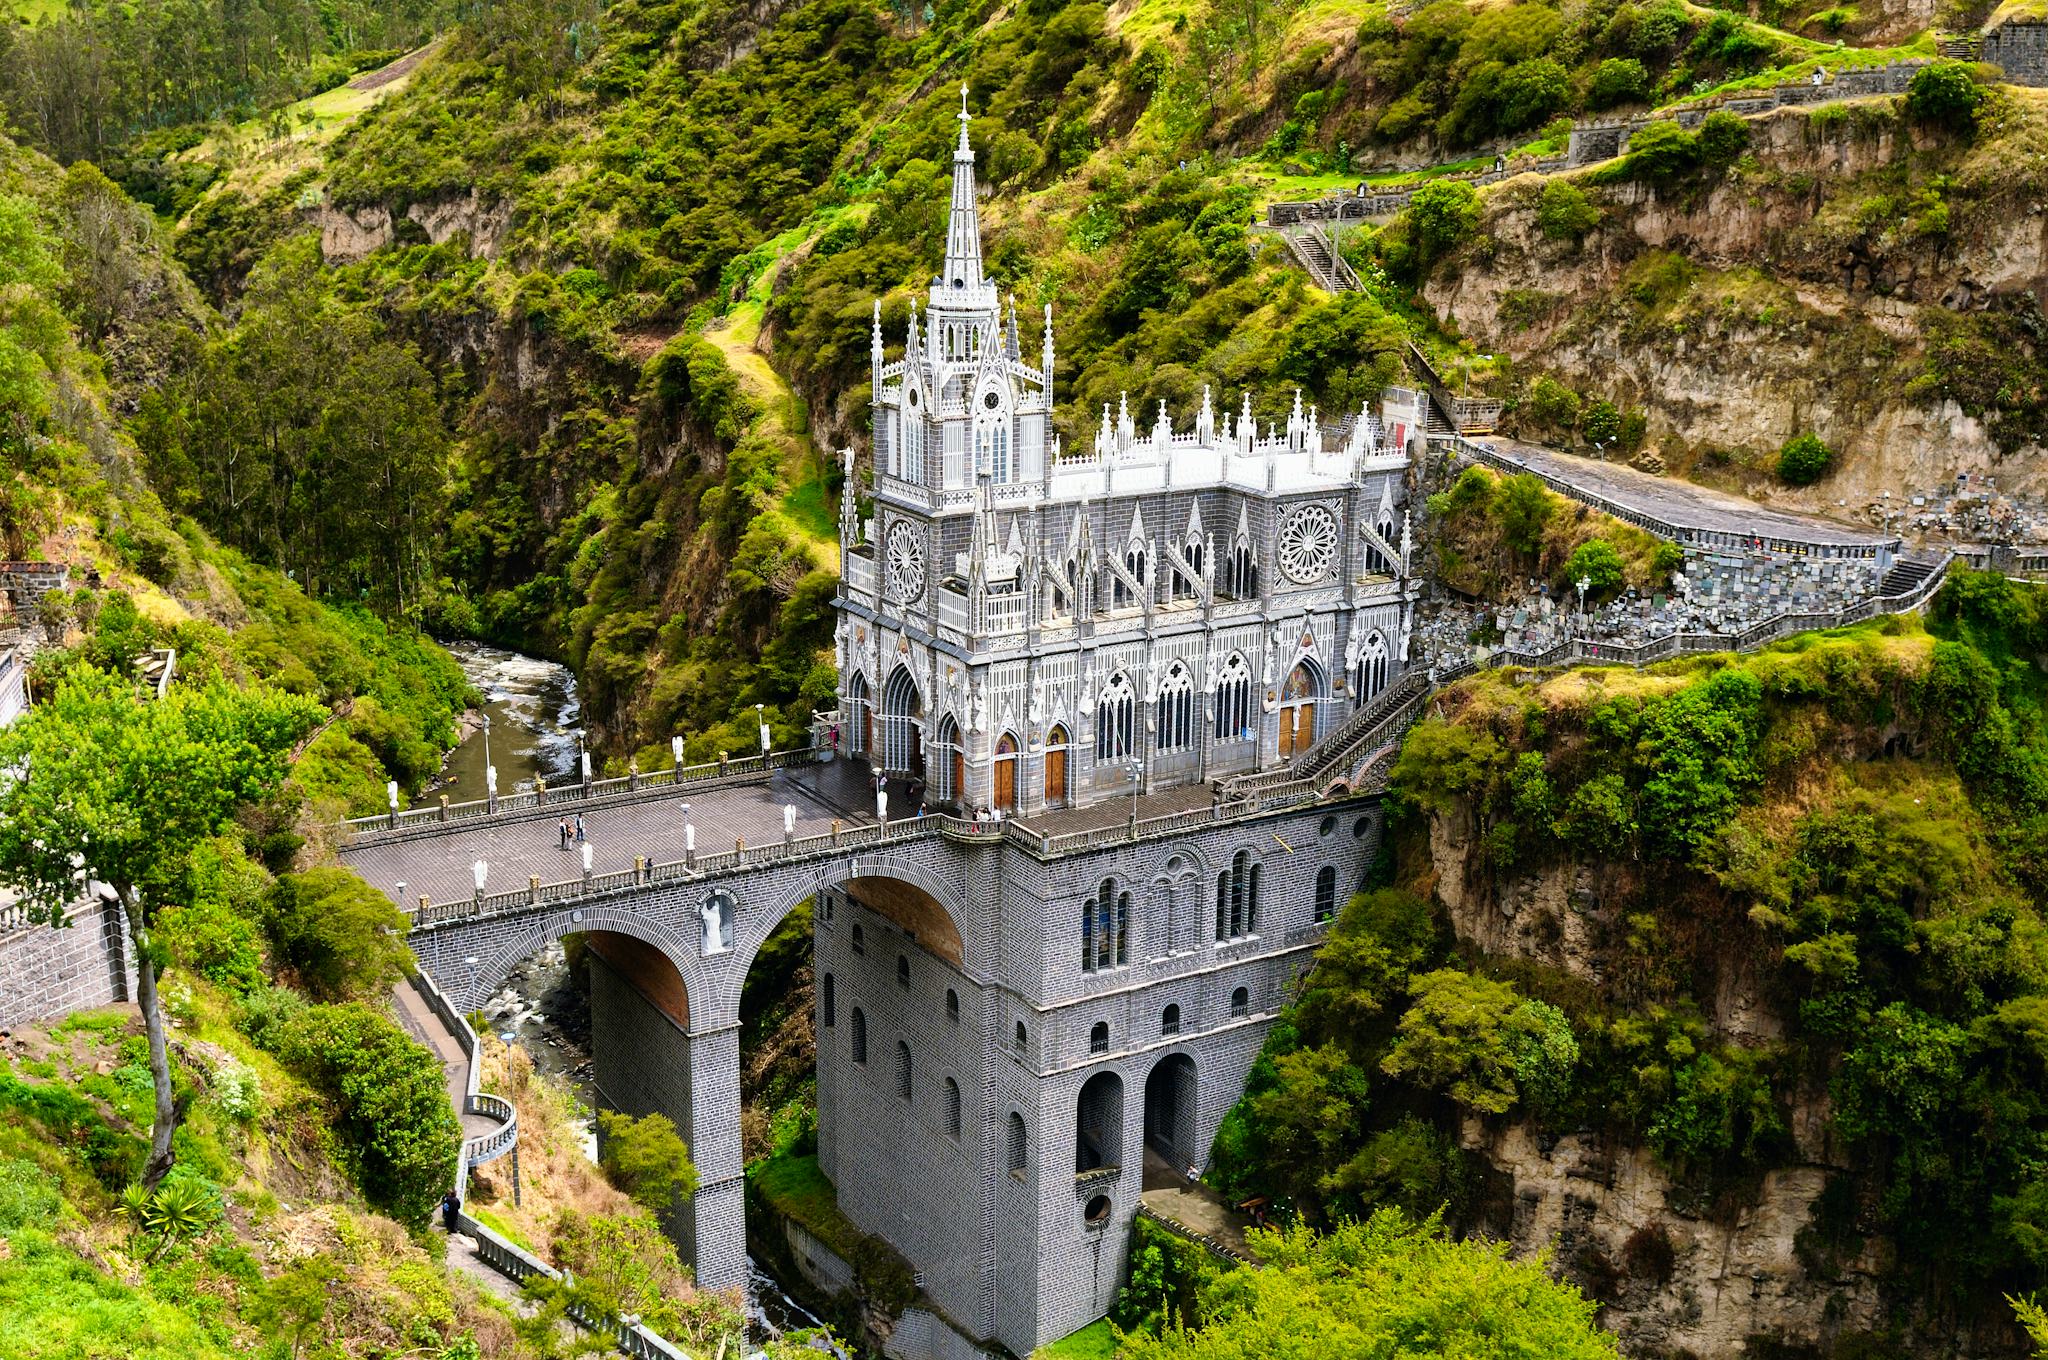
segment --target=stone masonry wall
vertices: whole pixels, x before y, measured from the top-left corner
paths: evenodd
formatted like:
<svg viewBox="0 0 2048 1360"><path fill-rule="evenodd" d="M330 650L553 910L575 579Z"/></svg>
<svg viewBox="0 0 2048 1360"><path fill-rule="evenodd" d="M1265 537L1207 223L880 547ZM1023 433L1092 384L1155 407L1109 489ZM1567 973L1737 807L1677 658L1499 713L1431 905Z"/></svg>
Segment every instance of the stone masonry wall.
<svg viewBox="0 0 2048 1360"><path fill-rule="evenodd" d="M27 926L0 932L0 1027L132 999L134 974L128 960L123 913L114 905L79 910L66 927Z"/></svg>

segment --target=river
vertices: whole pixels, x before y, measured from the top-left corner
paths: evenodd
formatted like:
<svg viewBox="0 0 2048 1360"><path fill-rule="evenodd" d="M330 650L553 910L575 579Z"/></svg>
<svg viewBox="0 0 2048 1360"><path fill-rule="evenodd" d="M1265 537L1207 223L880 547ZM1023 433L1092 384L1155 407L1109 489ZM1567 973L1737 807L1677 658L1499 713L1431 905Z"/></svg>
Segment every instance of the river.
<svg viewBox="0 0 2048 1360"><path fill-rule="evenodd" d="M574 677L564 666L487 644L462 640L446 645L485 700L488 729L478 724L446 758L441 774L414 803L431 803L444 793L454 802L485 796L486 739L501 794L530 788L537 777L556 785L577 779L582 736L580 703ZM595 1092L588 997L573 983L562 945L555 942L522 964L481 1010L500 1039L521 1046L532 1059L536 1071L567 1084L585 1110L593 1108ZM820 1321L788 1296L781 1284L750 1258L747 1296L748 1340L752 1346L764 1346L790 1331L821 1326ZM583 1140L585 1155L596 1158L594 1122L585 1122Z"/></svg>

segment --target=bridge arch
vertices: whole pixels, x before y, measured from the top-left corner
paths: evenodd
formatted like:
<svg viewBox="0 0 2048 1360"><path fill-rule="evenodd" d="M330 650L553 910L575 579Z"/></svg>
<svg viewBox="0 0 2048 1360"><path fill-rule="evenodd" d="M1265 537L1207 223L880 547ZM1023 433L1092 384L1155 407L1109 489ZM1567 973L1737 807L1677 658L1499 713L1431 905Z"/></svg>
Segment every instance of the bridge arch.
<svg viewBox="0 0 2048 1360"><path fill-rule="evenodd" d="M978 977L966 958L965 941L970 938L971 921L965 900L956 885L914 859L894 854L874 854L831 860L807 866L785 879L747 926L727 975L742 981L767 940L797 906L827 888L862 879L895 879L916 888L940 907L950 935L934 939L920 931L919 942L953 962L972 977ZM737 1006L737 991L731 1001Z"/></svg>
<svg viewBox="0 0 2048 1360"><path fill-rule="evenodd" d="M460 997L464 1010L475 1009L504 985L517 965L570 933L606 932L629 936L659 951L681 976L686 1005L691 998L692 963L695 952L679 936L651 917L621 906L565 909L523 924L521 929L497 951L483 960L465 982L437 975L451 970L445 961L426 968L449 995ZM471 971L457 963L462 972Z"/></svg>

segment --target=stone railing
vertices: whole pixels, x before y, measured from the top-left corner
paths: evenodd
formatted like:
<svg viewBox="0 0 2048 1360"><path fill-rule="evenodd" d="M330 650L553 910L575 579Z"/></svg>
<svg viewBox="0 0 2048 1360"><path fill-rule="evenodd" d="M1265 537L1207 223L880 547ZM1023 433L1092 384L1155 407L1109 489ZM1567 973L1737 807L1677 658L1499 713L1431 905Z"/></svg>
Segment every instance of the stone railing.
<svg viewBox="0 0 2048 1360"><path fill-rule="evenodd" d="M665 883L684 883L738 870L838 854L867 847L899 844L943 835L958 840L993 842L1002 836L998 824L940 813L888 822L836 825L832 831L804 836L790 836L728 851L692 854L680 861L636 864L633 868L543 884L533 875L525 889L414 906L409 912L415 928L521 913L537 907Z"/></svg>
<svg viewBox="0 0 2048 1360"><path fill-rule="evenodd" d="M1721 547L1719 540L1755 540L1768 550L1833 557L1874 557L1883 560L1901 550L1902 540L1895 538L1848 545L1787 537L1781 530L1768 535L1747 536L1680 525L1611 498L1462 435L1431 434L1431 443L1451 445L1456 455L1511 475L1527 474L1537 478L1553 491L1683 546Z"/></svg>
<svg viewBox="0 0 2048 1360"><path fill-rule="evenodd" d="M760 781L776 770L812 763L823 753L811 747L729 759L711 763L508 794L485 799L398 811L348 819L340 825L353 845L407 839L409 834L435 834L441 826L490 818L525 820L597 804L614 805L671 791Z"/></svg>
<svg viewBox="0 0 2048 1360"><path fill-rule="evenodd" d="M475 1239L479 1258L509 1279L522 1284L530 1278L570 1279L466 1213L458 1214L457 1231ZM690 1360L689 1354L635 1320L621 1321L613 1331L620 1354L645 1360ZM569 1317L588 1330L597 1330L582 1309L570 1308Z"/></svg>
<svg viewBox="0 0 2048 1360"><path fill-rule="evenodd" d="M416 992L454 1038L464 1055L465 1089L460 1114L482 1116L500 1121L496 1129L464 1140L457 1172L457 1193L465 1194L470 1171L516 1149L518 1135L516 1107L498 1095L479 1091L478 1055L479 1041L466 1017L457 1012L429 975L421 971L410 980Z"/></svg>

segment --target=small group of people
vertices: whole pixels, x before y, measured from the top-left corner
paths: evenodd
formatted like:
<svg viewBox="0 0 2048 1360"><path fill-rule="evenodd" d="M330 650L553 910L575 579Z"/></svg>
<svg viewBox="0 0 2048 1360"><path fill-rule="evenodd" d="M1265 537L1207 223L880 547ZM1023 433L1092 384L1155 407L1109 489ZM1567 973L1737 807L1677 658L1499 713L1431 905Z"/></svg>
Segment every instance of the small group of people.
<svg viewBox="0 0 2048 1360"><path fill-rule="evenodd" d="M572 818L562 818L558 824L558 849L566 851L573 845L580 845L586 842L587 837L583 820L580 814Z"/></svg>

